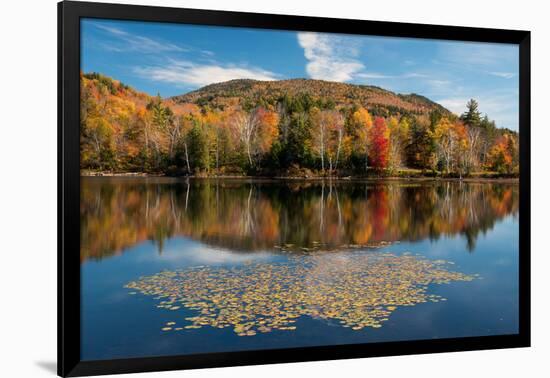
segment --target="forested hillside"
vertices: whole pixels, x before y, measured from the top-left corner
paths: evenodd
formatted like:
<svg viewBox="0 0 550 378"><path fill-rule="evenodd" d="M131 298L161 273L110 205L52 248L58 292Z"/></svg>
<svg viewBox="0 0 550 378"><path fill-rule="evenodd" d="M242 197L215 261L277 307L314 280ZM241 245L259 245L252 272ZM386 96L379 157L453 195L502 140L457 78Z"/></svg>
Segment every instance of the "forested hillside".
<svg viewBox="0 0 550 378"><path fill-rule="evenodd" d="M251 80L236 80L210 85L187 94L166 99L141 93L115 80L97 73L81 74L81 167L84 171L137 172L178 175L340 176L391 175L416 169L425 174L464 176L485 171L509 175L518 175L518 133L498 128L487 115L481 116L476 100L469 101L462 116L453 114L435 102L417 94L401 95L376 87L303 79L264 82Z"/></svg>
<svg viewBox="0 0 550 378"><path fill-rule="evenodd" d="M243 80L233 80L226 82L209 85L198 90L171 98L177 103L195 103L216 108L221 108L234 103L235 99L244 107L250 109L258 105L269 106L276 106L284 97L294 98L306 95L320 107L332 108L337 105L341 107L361 104L367 107L372 115L386 117L391 115L422 114L437 110L446 115L450 114L448 110L424 97L417 95L399 95L378 87L308 79L291 79L293 80L269 81Z"/></svg>

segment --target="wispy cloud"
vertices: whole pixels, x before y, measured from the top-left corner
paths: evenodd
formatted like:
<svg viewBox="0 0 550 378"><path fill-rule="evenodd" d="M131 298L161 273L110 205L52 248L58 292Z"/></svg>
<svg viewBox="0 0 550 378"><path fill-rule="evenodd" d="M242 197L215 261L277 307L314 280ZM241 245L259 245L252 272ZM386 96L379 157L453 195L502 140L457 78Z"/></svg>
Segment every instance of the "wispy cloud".
<svg viewBox="0 0 550 378"><path fill-rule="evenodd" d="M394 75L383 74L374 72L360 72L355 75L356 78L363 79L398 79L421 78L425 78L429 76L424 74L413 72Z"/></svg>
<svg viewBox="0 0 550 378"><path fill-rule="evenodd" d="M436 99L436 101L456 114L462 114L466 109L466 105L469 99L473 97L478 101L480 111L486 114L495 121L498 127L504 127L516 130L518 129L518 100L517 93L513 92L491 93L484 93L469 97L465 96L451 97Z"/></svg>
<svg viewBox="0 0 550 378"><path fill-rule="evenodd" d="M156 40L151 38L129 33L119 28L114 27L102 24L95 24L96 27L110 34L113 38L112 40L104 42L103 45L108 50L119 52L126 52L133 51L143 53L183 52L188 51L189 50L185 48L172 43Z"/></svg>
<svg viewBox="0 0 550 378"><path fill-rule="evenodd" d="M496 72L492 71L494 72L488 72L490 75L506 79L510 79L515 77L516 75L515 73L507 72Z"/></svg>
<svg viewBox="0 0 550 378"><path fill-rule="evenodd" d="M477 66L494 67L503 64L509 64L517 61L517 47L510 45L503 45L473 42L469 43L441 43L439 51L439 60L463 66L465 65L470 67Z"/></svg>
<svg viewBox="0 0 550 378"><path fill-rule="evenodd" d="M364 70L365 66L359 61L356 58L358 54L358 48L350 38L344 38L327 34L322 34L310 32L300 32L297 37L299 45L304 49L304 55L308 62L306 66L306 71L311 78L318 79L343 82L353 80L355 75Z"/></svg>
<svg viewBox="0 0 550 378"><path fill-rule="evenodd" d="M379 73L371 72L364 72L356 74L356 77L362 79L392 79L396 78L396 76L388 75Z"/></svg>
<svg viewBox="0 0 550 378"><path fill-rule="evenodd" d="M451 85L453 83L449 80L444 80L432 79L427 81L427 83L433 88L441 88L446 87Z"/></svg>
<svg viewBox="0 0 550 378"><path fill-rule="evenodd" d="M201 54L205 55L206 56L211 57L215 55L216 54L212 51L208 50L201 50Z"/></svg>
<svg viewBox="0 0 550 378"><path fill-rule="evenodd" d="M169 64L165 66L157 66L135 67L134 72L143 77L152 80L165 82L185 87L197 87L219 82L229 81L235 79L251 79L269 81L281 78L278 74L257 67L245 66L210 64L199 64L188 61L175 60L171 60Z"/></svg>
<svg viewBox="0 0 550 378"><path fill-rule="evenodd" d="M399 76L402 78L424 78L428 77L428 75L419 73L411 72L413 73L407 73Z"/></svg>

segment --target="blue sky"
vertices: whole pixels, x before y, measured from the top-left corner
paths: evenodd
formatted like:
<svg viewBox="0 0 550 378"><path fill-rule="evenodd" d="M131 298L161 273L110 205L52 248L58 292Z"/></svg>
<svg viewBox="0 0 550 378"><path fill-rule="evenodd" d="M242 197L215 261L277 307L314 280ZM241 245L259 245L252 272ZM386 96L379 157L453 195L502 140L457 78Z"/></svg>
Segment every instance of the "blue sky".
<svg viewBox="0 0 550 378"><path fill-rule="evenodd" d="M518 130L519 62L517 45L458 42L430 40L299 32L157 23L84 19L81 23L81 67L84 72L96 71L117 79L141 91L154 95L159 93L164 97L182 94L208 84L240 78L271 80L295 78L310 78L361 84L376 85L398 93L417 93L432 99L458 114L464 111L466 102L472 97L478 100L481 111L497 122L497 126Z"/></svg>

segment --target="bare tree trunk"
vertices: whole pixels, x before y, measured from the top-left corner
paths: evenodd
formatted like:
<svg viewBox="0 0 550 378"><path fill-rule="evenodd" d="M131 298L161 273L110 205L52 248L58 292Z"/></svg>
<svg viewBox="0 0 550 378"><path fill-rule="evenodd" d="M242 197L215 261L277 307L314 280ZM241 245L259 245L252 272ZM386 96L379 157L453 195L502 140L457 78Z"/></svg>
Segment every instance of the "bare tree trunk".
<svg viewBox="0 0 550 378"><path fill-rule="evenodd" d="M144 133L145 139L145 148L146 154L148 154L149 148L149 126L150 128L149 122L145 121Z"/></svg>
<svg viewBox="0 0 550 378"><path fill-rule="evenodd" d="M325 143L324 138L324 125L321 125L321 133L320 144L321 160L322 164L322 168L323 174L325 169L324 166L324 153L325 155L324 147Z"/></svg>
<svg viewBox="0 0 550 378"><path fill-rule="evenodd" d="M190 166L189 158L188 149L187 141L184 141L185 158L186 160L187 170L189 174L191 173Z"/></svg>
<svg viewBox="0 0 550 378"><path fill-rule="evenodd" d="M365 142L365 170L367 174L368 172L368 168L369 168L368 164L369 152L368 146L368 142L369 141Z"/></svg>
<svg viewBox="0 0 550 378"><path fill-rule="evenodd" d="M321 197L320 204L320 208L319 206L320 212L320 222L319 226L321 235L323 234L324 228L324 199L325 183L323 178L322 187Z"/></svg>
<svg viewBox="0 0 550 378"><path fill-rule="evenodd" d="M255 228L254 226L254 222L252 212L251 200L252 198L253 188L251 184L250 186L249 193L247 201L247 206L245 220L245 231L247 235L252 235Z"/></svg>
<svg viewBox="0 0 550 378"><path fill-rule="evenodd" d="M325 169L324 166L324 150L325 149L321 148L321 155L322 169L323 174Z"/></svg>
<svg viewBox="0 0 550 378"><path fill-rule="evenodd" d="M339 231L342 227L342 213L339 200L339 195L337 187L335 187L336 198L338 217L338 221Z"/></svg>
<svg viewBox="0 0 550 378"><path fill-rule="evenodd" d="M337 169L339 158L341 147L342 139L343 135L343 131L340 129L338 132L338 143L336 157L335 165L335 169Z"/></svg>
<svg viewBox="0 0 550 378"><path fill-rule="evenodd" d="M188 178L186 181L187 186L185 202L185 212L187 212L189 197L190 187L190 183Z"/></svg>
<svg viewBox="0 0 550 378"><path fill-rule="evenodd" d="M220 173L219 172L219 132L217 129L216 134L216 174Z"/></svg>
<svg viewBox="0 0 550 378"><path fill-rule="evenodd" d="M247 153L250 166L252 166L252 162L250 146L250 141L248 141L247 144Z"/></svg>

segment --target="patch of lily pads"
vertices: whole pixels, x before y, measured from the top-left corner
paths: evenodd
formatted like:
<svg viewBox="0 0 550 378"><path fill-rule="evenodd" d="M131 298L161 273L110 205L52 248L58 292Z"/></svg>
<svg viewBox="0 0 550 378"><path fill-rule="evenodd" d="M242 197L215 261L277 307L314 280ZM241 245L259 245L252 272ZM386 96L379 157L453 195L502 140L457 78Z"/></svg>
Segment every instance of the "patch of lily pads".
<svg viewBox="0 0 550 378"><path fill-rule="evenodd" d="M192 310L196 316L182 318L179 322L171 321L162 326L163 332L199 329L203 327L230 328L239 336L249 336L276 331L291 331L297 328L297 320L304 316L327 320L356 331L368 328L380 328L393 312L404 306L414 306L422 303L447 301L442 296L427 293L430 284L448 284L454 281L471 281L478 277L448 270L449 262L442 260L430 260L417 255L368 252L355 252L344 256L337 254L326 254L291 257L288 261L277 263L248 263L234 268L205 266L173 271L165 271L130 282L125 287L141 294L155 297L158 309L177 312L182 308Z"/></svg>

